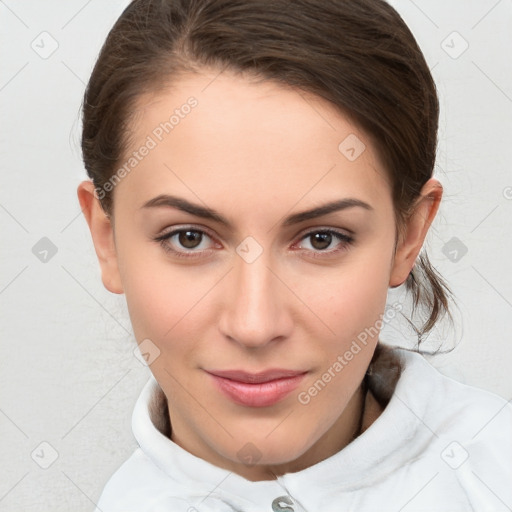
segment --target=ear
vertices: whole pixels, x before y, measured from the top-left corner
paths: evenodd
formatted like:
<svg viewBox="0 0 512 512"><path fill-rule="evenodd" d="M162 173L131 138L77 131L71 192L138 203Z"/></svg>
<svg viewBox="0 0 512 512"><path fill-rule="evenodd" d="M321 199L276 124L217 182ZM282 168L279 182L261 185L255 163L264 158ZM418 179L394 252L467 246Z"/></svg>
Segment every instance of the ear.
<svg viewBox="0 0 512 512"><path fill-rule="evenodd" d="M398 243L393 262L390 277L389 286L394 287L398 286L404 283L413 267L424 242L428 230L437 213L441 201L443 190L441 183L436 178L431 178L424 185L410 215L403 235Z"/></svg>
<svg viewBox="0 0 512 512"><path fill-rule="evenodd" d="M123 289L119 271L115 242L113 224L101 206L99 200L95 194L95 188L92 181L84 181L78 186L77 193L82 210L89 227L100 266L102 275L102 282L106 289L113 293L119 294L123 293Z"/></svg>

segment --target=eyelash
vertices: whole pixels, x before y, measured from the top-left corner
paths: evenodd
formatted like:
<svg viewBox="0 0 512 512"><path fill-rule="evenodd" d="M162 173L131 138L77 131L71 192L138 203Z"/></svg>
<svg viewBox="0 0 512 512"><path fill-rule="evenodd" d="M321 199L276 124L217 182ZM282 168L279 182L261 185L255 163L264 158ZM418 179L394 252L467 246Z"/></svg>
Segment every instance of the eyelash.
<svg viewBox="0 0 512 512"><path fill-rule="evenodd" d="M166 253L170 253L174 256L181 258L195 258L203 256L207 253L211 253L214 249L202 250L178 251L172 248L168 242L173 236L188 231L199 233L212 239L215 238L203 229L196 228L192 226L184 226L158 236L154 240L160 244ZM308 249L296 249L304 251L310 252L312 257L317 258L323 258L346 251L354 243L354 238L342 232L329 228L322 229L316 228L305 233L300 237L299 242L315 234L322 233L328 234L337 238L344 247L332 250L320 250L312 251Z"/></svg>

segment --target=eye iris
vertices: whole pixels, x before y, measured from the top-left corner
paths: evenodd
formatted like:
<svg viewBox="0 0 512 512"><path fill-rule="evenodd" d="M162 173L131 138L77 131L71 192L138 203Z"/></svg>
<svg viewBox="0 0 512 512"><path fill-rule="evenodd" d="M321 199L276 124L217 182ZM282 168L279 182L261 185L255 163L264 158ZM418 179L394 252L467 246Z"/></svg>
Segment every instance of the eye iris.
<svg viewBox="0 0 512 512"><path fill-rule="evenodd" d="M202 239L202 235L200 232L187 230L188 231L183 231L179 233L179 243L184 247L190 249L196 248L200 243Z"/></svg>
<svg viewBox="0 0 512 512"><path fill-rule="evenodd" d="M325 232L316 233L311 236L311 243L314 248L320 250L326 249L331 244L332 240L332 234Z"/></svg>

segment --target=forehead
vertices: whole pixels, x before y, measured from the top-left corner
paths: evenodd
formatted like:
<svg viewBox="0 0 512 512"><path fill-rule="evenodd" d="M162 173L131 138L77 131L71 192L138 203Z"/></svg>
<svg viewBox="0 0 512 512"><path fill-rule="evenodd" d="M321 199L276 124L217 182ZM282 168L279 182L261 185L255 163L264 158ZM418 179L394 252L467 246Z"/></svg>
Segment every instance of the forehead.
<svg viewBox="0 0 512 512"><path fill-rule="evenodd" d="M144 146L150 147L130 170L129 176L115 189L125 189L138 204L161 192L193 194L205 199L221 194L242 197L258 206L257 198L276 199L287 203L296 202L306 195L314 202L330 195L327 199L334 199L338 196L358 195L362 200L376 202L390 194L388 179L369 137L329 102L317 96L273 82L250 79L228 73L206 72L182 75L167 88L139 98L133 122L129 149L123 162Z"/></svg>

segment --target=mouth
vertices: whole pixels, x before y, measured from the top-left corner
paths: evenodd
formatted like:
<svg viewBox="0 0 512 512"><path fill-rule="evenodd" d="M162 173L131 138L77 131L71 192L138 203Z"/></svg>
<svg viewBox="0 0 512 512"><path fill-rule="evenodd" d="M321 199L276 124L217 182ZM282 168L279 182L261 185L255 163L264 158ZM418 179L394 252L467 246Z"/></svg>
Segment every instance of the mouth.
<svg viewBox="0 0 512 512"><path fill-rule="evenodd" d="M282 369L274 369L256 373L251 373L239 370L216 370L206 371L210 376L219 391L232 401L240 405L251 407L267 407L275 404L281 401L297 387L308 372Z"/></svg>

